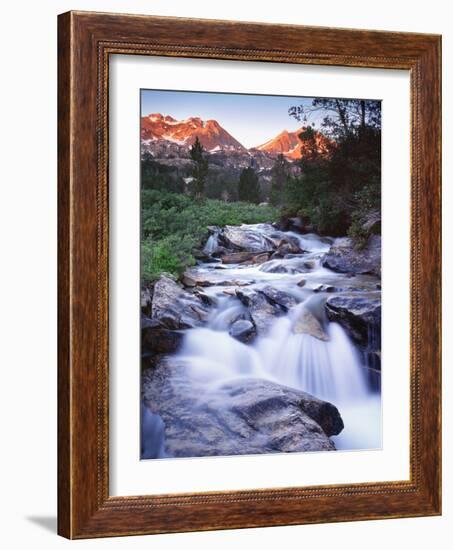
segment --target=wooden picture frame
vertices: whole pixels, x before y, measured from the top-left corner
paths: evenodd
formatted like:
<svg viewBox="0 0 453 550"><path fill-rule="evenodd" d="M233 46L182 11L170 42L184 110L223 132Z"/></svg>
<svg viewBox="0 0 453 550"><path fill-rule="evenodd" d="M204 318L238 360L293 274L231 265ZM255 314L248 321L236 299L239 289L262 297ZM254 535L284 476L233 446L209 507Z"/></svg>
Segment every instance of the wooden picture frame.
<svg viewBox="0 0 453 550"><path fill-rule="evenodd" d="M80 538L298 524L436 515L441 514L441 335L440 326L441 282L441 70L441 38L436 35L324 28L81 12L70 12L59 16L58 27L59 64L58 139L59 164L58 169L59 338L58 353L58 533L68 538ZM399 69L410 71L411 101L411 250L410 405L410 481L149 496L113 497L109 495L109 455L108 392L109 382L108 171L108 119L109 55L113 54L202 58Z"/></svg>

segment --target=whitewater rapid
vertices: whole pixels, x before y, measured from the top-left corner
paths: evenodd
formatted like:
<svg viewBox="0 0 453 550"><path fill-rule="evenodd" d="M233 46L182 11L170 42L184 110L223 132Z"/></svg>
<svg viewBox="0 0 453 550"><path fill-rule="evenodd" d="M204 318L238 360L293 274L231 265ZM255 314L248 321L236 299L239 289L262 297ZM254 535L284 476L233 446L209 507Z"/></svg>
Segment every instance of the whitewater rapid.
<svg viewBox="0 0 453 550"><path fill-rule="evenodd" d="M332 438L338 450L379 449L382 445L380 392L370 384L362 355L339 323L329 322L324 312L324 304L327 297L336 295L319 291L320 284L340 287L347 277L322 267L321 258L329 249L332 242L313 234L304 235L288 232L280 233L297 240L304 253L284 259L276 259L261 265L221 264L215 261L201 264L194 271L207 280L212 279L213 284L202 289L217 300L207 324L200 328L193 328L186 331L181 349L177 353L178 361L184 364L197 392L215 392L217 388L229 381L244 378L260 378L303 391L334 404L341 414L345 427L339 435ZM230 322L248 310L234 294L227 290L225 284L215 285L220 272L223 280L230 279L236 284L248 283L246 289L258 290L267 284L291 295L299 302L287 312L275 317L267 333L257 336L253 343L245 344L229 335ZM306 333L297 333L295 326L305 308L318 320L328 338L323 340ZM310 261L313 268L304 274L293 272L292 265L296 266L303 256L304 261ZM203 252L210 254L217 247L216 236L211 234ZM356 279L356 284L367 286L367 276ZM247 226L258 231L269 231L266 226ZM285 272L275 272L276 265ZM299 285L303 277L304 285Z"/></svg>

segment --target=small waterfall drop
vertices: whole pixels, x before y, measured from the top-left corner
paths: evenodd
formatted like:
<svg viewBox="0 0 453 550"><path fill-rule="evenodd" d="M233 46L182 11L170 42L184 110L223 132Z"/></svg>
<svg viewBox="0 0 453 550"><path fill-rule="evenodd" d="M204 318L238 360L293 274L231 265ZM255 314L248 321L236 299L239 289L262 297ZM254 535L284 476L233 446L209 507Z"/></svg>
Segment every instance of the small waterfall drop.
<svg viewBox="0 0 453 550"><path fill-rule="evenodd" d="M210 255L214 253L218 247L218 235L215 233L209 236L203 249L203 253L207 255Z"/></svg>
<svg viewBox="0 0 453 550"><path fill-rule="evenodd" d="M293 232L289 231L284 234L288 235L297 240L301 249L310 252L327 252L331 245L327 239L322 239L317 235L313 233L308 233L303 235Z"/></svg>
<svg viewBox="0 0 453 550"><path fill-rule="evenodd" d="M229 335L226 329L229 320L241 312L241 306L235 305L226 306L224 302L210 322L208 327L192 329L187 332L182 349L178 355L179 360L184 362L195 386L202 392L214 392L216 387L234 379L255 377L265 379L304 391L334 404L339 409L346 427L341 434L333 438L338 449L379 448L381 443L380 424L380 399L372 391L368 384L365 370L361 362L361 357L342 327L336 323L327 323L325 330L328 339L324 341L309 334L297 334L292 329L304 304L300 304L286 315L276 318L267 335L257 338L253 344L244 344Z"/></svg>
<svg viewBox="0 0 453 550"><path fill-rule="evenodd" d="M356 398L361 399L367 395L367 387L359 355L351 343L342 327L336 323L329 323L326 328L327 341L323 341L309 334L297 334L293 332L292 328L303 303L286 317L277 319L268 335L257 342L259 354L263 361L265 371L282 384L297 388L312 394L322 399L336 403Z"/></svg>

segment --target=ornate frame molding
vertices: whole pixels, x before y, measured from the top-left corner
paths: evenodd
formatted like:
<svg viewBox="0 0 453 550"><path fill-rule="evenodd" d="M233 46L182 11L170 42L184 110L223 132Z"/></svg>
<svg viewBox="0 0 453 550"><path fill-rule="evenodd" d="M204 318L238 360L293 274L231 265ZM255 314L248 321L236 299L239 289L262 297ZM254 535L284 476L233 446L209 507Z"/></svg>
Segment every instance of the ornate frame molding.
<svg viewBox="0 0 453 550"><path fill-rule="evenodd" d="M440 514L440 422L440 200L440 36L336 29L75 12L59 15L59 527L59 533L69 538L78 538L198 530L429 515ZM327 486L132 497L109 497L108 471L108 114L109 56L115 54L204 58L383 68L410 70L411 78L411 420L410 481ZM290 49L281 48L284 39ZM318 51L312 51L313 44L318 44Z"/></svg>

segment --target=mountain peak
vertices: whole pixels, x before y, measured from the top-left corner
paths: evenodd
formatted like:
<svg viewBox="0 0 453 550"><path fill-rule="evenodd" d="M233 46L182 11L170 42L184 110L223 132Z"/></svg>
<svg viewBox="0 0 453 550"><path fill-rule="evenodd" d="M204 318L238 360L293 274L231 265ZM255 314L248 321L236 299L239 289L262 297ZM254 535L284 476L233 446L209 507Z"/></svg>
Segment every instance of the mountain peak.
<svg viewBox="0 0 453 550"><path fill-rule="evenodd" d="M177 120L169 115L163 115L160 113L155 113L142 117L141 122L141 136L142 140L165 140L174 142L187 146L192 145L197 137L204 148L209 151L216 149L232 149L244 151L246 149L218 123L218 121L211 119L204 121L199 117L191 117L185 120Z"/></svg>
<svg viewBox="0 0 453 550"><path fill-rule="evenodd" d="M273 154L282 154L286 157L292 159L298 159L304 156L306 147L299 136L307 127L302 127L292 132L285 129L274 138L256 147L256 149ZM331 142L321 133L315 130L314 129L316 143L319 151L322 152L326 152Z"/></svg>

